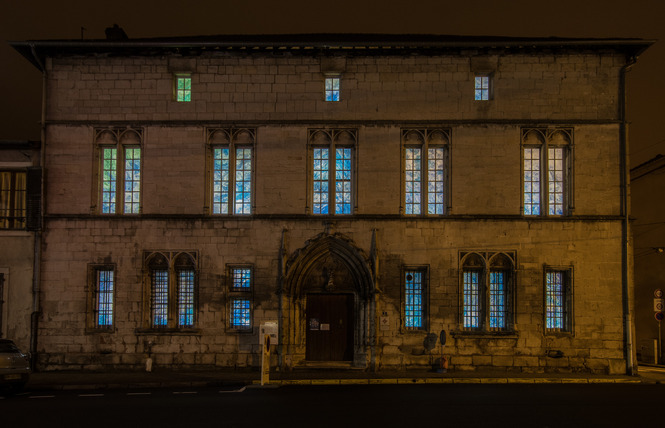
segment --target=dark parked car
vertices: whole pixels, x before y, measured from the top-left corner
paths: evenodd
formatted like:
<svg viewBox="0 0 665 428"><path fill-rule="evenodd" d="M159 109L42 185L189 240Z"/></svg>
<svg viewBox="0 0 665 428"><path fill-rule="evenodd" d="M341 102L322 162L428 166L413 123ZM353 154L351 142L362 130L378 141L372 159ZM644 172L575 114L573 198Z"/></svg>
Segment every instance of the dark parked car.
<svg viewBox="0 0 665 428"><path fill-rule="evenodd" d="M13 341L6 339L0 339L0 389L7 390L14 392L19 390L27 383L31 371L29 355L22 353L19 348L15 345Z"/></svg>

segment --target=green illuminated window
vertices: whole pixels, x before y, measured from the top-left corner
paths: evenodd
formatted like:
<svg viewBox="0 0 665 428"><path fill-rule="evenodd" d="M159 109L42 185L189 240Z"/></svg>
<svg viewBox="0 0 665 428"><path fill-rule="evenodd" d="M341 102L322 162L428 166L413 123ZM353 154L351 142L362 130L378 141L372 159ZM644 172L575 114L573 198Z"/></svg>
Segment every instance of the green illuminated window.
<svg viewBox="0 0 665 428"><path fill-rule="evenodd" d="M176 102L191 102L191 75L176 75Z"/></svg>

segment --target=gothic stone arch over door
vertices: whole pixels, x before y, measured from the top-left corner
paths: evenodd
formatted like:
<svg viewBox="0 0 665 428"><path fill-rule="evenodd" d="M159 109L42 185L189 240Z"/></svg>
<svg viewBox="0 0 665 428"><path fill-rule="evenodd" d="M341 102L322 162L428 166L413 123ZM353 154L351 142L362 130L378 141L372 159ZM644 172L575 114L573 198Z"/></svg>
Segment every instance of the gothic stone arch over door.
<svg viewBox="0 0 665 428"><path fill-rule="evenodd" d="M331 235L321 234L292 254L286 265L283 298L283 351L287 357L284 364L289 366L303 364L307 361L351 361L354 366L367 367L375 339L375 285L368 257L349 239L340 234Z"/></svg>

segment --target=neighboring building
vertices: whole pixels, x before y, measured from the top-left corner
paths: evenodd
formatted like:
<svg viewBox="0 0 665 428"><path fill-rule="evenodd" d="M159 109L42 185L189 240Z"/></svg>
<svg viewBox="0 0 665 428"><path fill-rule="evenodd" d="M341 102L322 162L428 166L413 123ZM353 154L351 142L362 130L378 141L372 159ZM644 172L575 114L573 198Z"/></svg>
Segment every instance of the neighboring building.
<svg viewBox="0 0 665 428"><path fill-rule="evenodd" d="M35 260L39 258L39 238L37 234L41 226L40 212L41 190L40 143L27 141L0 141L0 338L8 338L14 340L23 351L33 350L33 342L37 309L33 290L38 284L38 279L35 275Z"/></svg>
<svg viewBox="0 0 665 428"><path fill-rule="evenodd" d="M141 367L150 355L157 366L258 366L260 353L258 329L263 322L277 321L280 335L273 362L285 369L297 367L423 368L432 363L441 348L427 352L427 333L448 332L446 350L452 370L499 369L534 372L552 371L631 372L634 364L630 313L632 286L627 197L624 84L626 70L652 42L636 39L537 39L378 35L300 35L296 36L230 36L103 41L35 41L11 43L45 75L45 158L46 184L38 357L42 369Z"/></svg>
<svg viewBox="0 0 665 428"><path fill-rule="evenodd" d="M663 362L662 349L659 358L654 358L659 354L657 342L659 331L654 304L655 291L659 289L665 293L665 156L659 155L654 158L636 167L631 170L631 202L634 221L632 225L634 252L636 340L638 358L645 363Z"/></svg>

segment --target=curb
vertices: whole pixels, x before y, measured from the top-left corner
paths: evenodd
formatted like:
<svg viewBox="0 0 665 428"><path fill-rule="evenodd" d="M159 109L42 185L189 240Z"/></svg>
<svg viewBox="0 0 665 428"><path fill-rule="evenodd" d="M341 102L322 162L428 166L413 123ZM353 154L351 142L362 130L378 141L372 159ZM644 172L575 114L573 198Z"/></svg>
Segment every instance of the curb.
<svg viewBox="0 0 665 428"><path fill-rule="evenodd" d="M350 385L403 384L637 384L646 383L641 379L605 378L534 378L393 378L395 379L387 378L383 379L299 379L277 380L270 380L267 384L280 386L297 385L309 385L313 386L326 385ZM256 380L251 382L253 385L260 384L260 381Z"/></svg>

